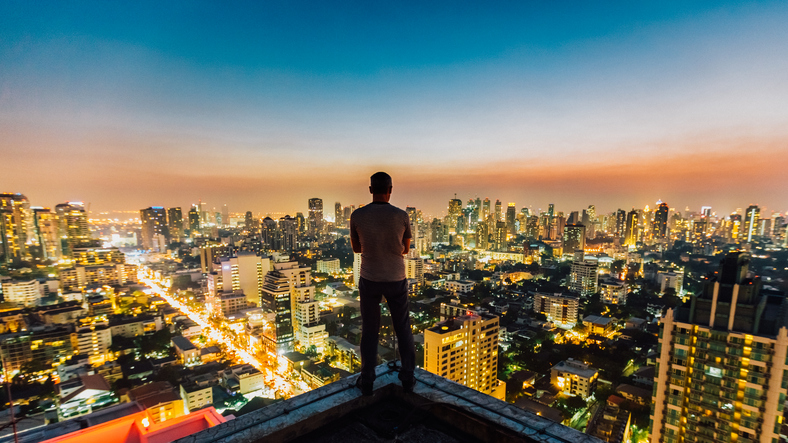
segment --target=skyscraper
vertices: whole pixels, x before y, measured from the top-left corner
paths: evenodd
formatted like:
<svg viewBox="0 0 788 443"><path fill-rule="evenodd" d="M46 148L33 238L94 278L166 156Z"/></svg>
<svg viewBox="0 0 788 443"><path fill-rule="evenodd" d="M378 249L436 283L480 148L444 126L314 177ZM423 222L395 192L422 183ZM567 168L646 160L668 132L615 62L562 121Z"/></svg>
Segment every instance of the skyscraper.
<svg viewBox="0 0 788 443"><path fill-rule="evenodd" d="M499 221L503 221L502 206L500 200L496 200L494 208L494 221L498 222Z"/></svg>
<svg viewBox="0 0 788 443"><path fill-rule="evenodd" d="M3 251L8 262L14 259L27 259L31 257L27 249L28 239L32 240L33 234L33 228L29 202L25 196L19 193L2 193L0 196L0 217L4 220L0 221Z"/></svg>
<svg viewBox="0 0 788 443"><path fill-rule="evenodd" d="M317 237L322 233L323 223L323 201L319 198L312 198L308 200L308 208L307 235L313 237Z"/></svg>
<svg viewBox="0 0 788 443"><path fill-rule="evenodd" d="M668 310L662 321L652 410L650 438L651 443L706 442L779 442L782 422L782 406L788 393L786 384L788 344L788 301L781 292L763 289L759 277L752 277L748 270L750 256L742 252L734 252L727 255L720 263L719 270L706 280L702 291L678 308Z"/></svg>
<svg viewBox="0 0 788 443"><path fill-rule="evenodd" d="M489 246L489 223L486 221L481 221L477 223L476 232L476 248L482 250L488 250Z"/></svg>
<svg viewBox="0 0 788 443"><path fill-rule="evenodd" d="M275 313L275 321L272 329L273 337L265 337L268 341L265 346L270 350L281 355L281 354L292 351L295 339L293 331L292 306L292 294L290 282L288 276L277 270L266 273L260 298L261 306L268 312Z"/></svg>
<svg viewBox="0 0 788 443"><path fill-rule="evenodd" d="M452 229L456 234L458 220L462 215L462 200L454 198L454 199L449 200L448 206L448 217L447 224L451 232Z"/></svg>
<svg viewBox="0 0 788 443"><path fill-rule="evenodd" d="M628 246L634 246L637 242L639 238L639 215L637 211L633 209L627 215L625 230L624 235L625 240L624 244Z"/></svg>
<svg viewBox="0 0 788 443"><path fill-rule="evenodd" d="M56 214L52 212L49 208L33 208L33 223L38 245L40 248L42 258L55 261L62 257L62 247L59 235L59 223Z"/></svg>
<svg viewBox="0 0 788 443"><path fill-rule="evenodd" d="M653 238L658 239L663 239L667 237L668 227L668 217L669 207L665 202L658 201L657 206L654 212L654 220L652 234Z"/></svg>
<svg viewBox="0 0 788 443"><path fill-rule="evenodd" d="M506 215L506 224L507 230L509 235L516 235L516 228L515 224L516 218L516 210L515 203L511 202L508 205Z"/></svg>
<svg viewBox="0 0 788 443"><path fill-rule="evenodd" d="M563 247L564 253L574 253L574 251L585 249L585 226L581 224L568 224L564 226L563 233Z"/></svg>
<svg viewBox="0 0 788 443"><path fill-rule="evenodd" d="M571 290L585 296L593 295L597 292L598 286L598 263L596 259L592 259L586 260L582 250L576 250L569 277L569 286Z"/></svg>
<svg viewBox="0 0 788 443"><path fill-rule="evenodd" d="M493 249L496 251L504 252L508 250L507 233L507 228L506 223L502 221L495 222L495 228L493 234Z"/></svg>
<svg viewBox="0 0 788 443"><path fill-rule="evenodd" d="M751 242L754 235L757 235L757 227L759 222L760 212L760 208L756 205L751 205L746 209L745 215L742 226L743 230L742 232L741 239L747 242Z"/></svg>
<svg viewBox="0 0 788 443"><path fill-rule="evenodd" d="M180 207L176 207L172 208L168 208L167 213L167 225L169 232L170 237L172 242L179 242L183 240L183 222L182 211Z"/></svg>
<svg viewBox="0 0 788 443"><path fill-rule="evenodd" d="M200 231L200 215L198 207L195 205L193 205L188 214L189 222L189 228L193 235Z"/></svg>
<svg viewBox="0 0 788 443"><path fill-rule="evenodd" d="M158 206L140 210L140 217L142 224L142 247L148 250L163 251L169 243L169 232L167 223L166 210L162 207Z"/></svg>
<svg viewBox="0 0 788 443"><path fill-rule="evenodd" d="M487 221L491 214L491 202L489 198L485 198L483 203L482 206L480 220L483 221Z"/></svg>
<svg viewBox="0 0 788 443"><path fill-rule="evenodd" d="M616 237L622 238L625 236L626 228L626 219L627 215L626 211L622 209L617 209L615 217L615 228L614 232Z"/></svg>
<svg viewBox="0 0 788 443"><path fill-rule="evenodd" d="M339 227L343 227L345 226L344 221L343 210L342 206L340 202L335 202L335 226Z"/></svg>
<svg viewBox="0 0 788 443"><path fill-rule="evenodd" d="M55 209L59 222L59 229L64 255L70 255L73 248L87 244L91 239L87 221L87 215L84 206L82 202L69 202L56 205Z"/></svg>
<svg viewBox="0 0 788 443"><path fill-rule="evenodd" d="M424 369L468 387L503 400L505 395L505 384L497 379L497 367L499 332L499 320L497 316L483 313L465 315L443 321L424 331Z"/></svg>

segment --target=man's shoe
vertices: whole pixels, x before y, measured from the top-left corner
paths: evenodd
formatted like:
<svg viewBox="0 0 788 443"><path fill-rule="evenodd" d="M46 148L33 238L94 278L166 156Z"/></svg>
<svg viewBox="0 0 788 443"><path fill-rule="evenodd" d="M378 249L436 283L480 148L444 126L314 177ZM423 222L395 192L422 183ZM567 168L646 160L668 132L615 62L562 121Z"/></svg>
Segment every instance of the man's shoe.
<svg viewBox="0 0 788 443"><path fill-rule="evenodd" d="M415 378L411 378L411 379L402 380L403 392L407 394L408 393L412 393L414 388L415 382L416 382Z"/></svg>
<svg viewBox="0 0 788 443"><path fill-rule="evenodd" d="M362 393L363 396L372 396L373 394L373 382L368 382L364 381L361 377L359 377L356 382L356 387L360 389Z"/></svg>

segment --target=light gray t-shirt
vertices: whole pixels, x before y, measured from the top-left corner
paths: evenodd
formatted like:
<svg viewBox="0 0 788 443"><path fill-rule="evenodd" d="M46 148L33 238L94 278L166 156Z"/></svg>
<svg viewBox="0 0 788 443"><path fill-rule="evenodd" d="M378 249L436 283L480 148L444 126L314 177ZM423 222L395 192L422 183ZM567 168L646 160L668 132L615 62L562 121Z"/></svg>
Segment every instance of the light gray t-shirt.
<svg viewBox="0 0 788 443"><path fill-rule="evenodd" d="M351 214L350 225L350 231L351 239L361 245L362 251L360 277L370 281L383 282L389 282L400 281L406 278L405 268L403 258L403 240L412 238L409 218L406 212L388 203L378 202L373 202L356 210Z"/></svg>

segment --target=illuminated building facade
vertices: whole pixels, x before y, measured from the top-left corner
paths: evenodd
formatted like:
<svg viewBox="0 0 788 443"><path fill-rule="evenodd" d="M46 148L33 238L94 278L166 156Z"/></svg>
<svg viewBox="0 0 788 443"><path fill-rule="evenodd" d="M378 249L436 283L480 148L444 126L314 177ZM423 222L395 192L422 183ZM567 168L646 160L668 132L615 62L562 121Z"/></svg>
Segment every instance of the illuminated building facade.
<svg viewBox="0 0 788 443"><path fill-rule="evenodd" d="M189 228L192 234L199 233L201 225L200 214L197 206L193 205L191 209L189 210L188 215Z"/></svg>
<svg viewBox="0 0 788 443"><path fill-rule="evenodd" d="M762 288L761 280L748 272L749 255L742 252L729 253L722 261L718 271L706 280L703 291L678 308L668 310L662 321L659 342L659 350L651 419L650 441L654 443L703 442L778 442L780 437L788 376L786 360L788 348L788 302L782 293Z"/></svg>
<svg viewBox="0 0 788 443"><path fill-rule="evenodd" d="M226 293L242 291L246 297L247 305L259 305L264 279L270 268L270 258L257 256L254 252L242 251L234 257L222 257L212 264L212 272L207 275L209 295L215 296L221 293Z"/></svg>
<svg viewBox="0 0 788 443"><path fill-rule="evenodd" d="M665 202L658 201L657 206L654 212L654 221L652 227L652 237L655 239L663 239L667 237L668 233L668 221L669 207Z"/></svg>
<svg viewBox="0 0 788 443"><path fill-rule="evenodd" d="M428 371L502 400L505 395L505 383L498 380L497 375L498 362L499 320L497 316L486 314L471 314L440 322L424 331L424 368Z"/></svg>
<svg viewBox="0 0 788 443"><path fill-rule="evenodd" d="M581 224L566 224L563 229L563 249L564 253L573 253L578 250L582 251L585 250L586 235L585 234L585 226Z"/></svg>
<svg viewBox="0 0 788 443"><path fill-rule="evenodd" d="M3 253L7 262L17 259L24 260L30 258L28 247L28 240L33 240L33 229L29 203L27 199L24 195L17 193L0 193L0 226L2 238Z"/></svg>
<svg viewBox="0 0 788 443"><path fill-rule="evenodd" d="M598 289L598 261L594 258L590 259L586 259L583 250L579 250L575 252L574 259L572 263L569 278L569 288L573 291L585 296L592 295L596 293Z"/></svg>
<svg viewBox="0 0 788 443"><path fill-rule="evenodd" d="M322 233L323 227L323 201L319 198L312 198L308 200L308 218L307 235L311 237L317 237Z"/></svg>
<svg viewBox="0 0 788 443"><path fill-rule="evenodd" d="M754 235L757 235L757 228L759 224L760 216L760 208L756 205L750 205L746 210L744 219L742 225L742 235L740 236L742 241L751 242Z"/></svg>
<svg viewBox="0 0 788 443"><path fill-rule="evenodd" d="M551 383L557 387L564 395L579 396L585 399L591 396L595 392L599 373L597 370L582 362L571 358L560 362L551 368Z"/></svg>
<svg viewBox="0 0 788 443"><path fill-rule="evenodd" d="M167 225L171 242L180 242L184 239L183 218L181 207L167 208Z"/></svg>
<svg viewBox="0 0 788 443"><path fill-rule="evenodd" d="M600 297L602 302L606 304L613 304L622 305L626 304L627 294L627 286L624 281L614 278L606 278L599 281Z"/></svg>
<svg viewBox="0 0 788 443"><path fill-rule="evenodd" d="M62 257L62 247L59 235L59 224L57 215L48 208L33 208L33 223L35 235L40 251L41 258L56 261Z"/></svg>
<svg viewBox="0 0 788 443"><path fill-rule="evenodd" d="M56 205L55 209L59 222L59 233L63 247L63 255L70 255L73 248L84 245L89 243L91 238L88 226L86 211L82 202L69 202Z"/></svg>
<svg viewBox="0 0 788 443"><path fill-rule="evenodd" d="M167 216L165 208L161 207L148 207L150 208L140 210L140 217L142 224L141 234L142 246L144 249L162 252L166 251L166 245L169 244L169 231L167 221Z"/></svg>
<svg viewBox="0 0 788 443"><path fill-rule="evenodd" d="M546 314L547 320L563 328L570 329L577 324L579 304L579 298L575 296L561 294L561 293L552 294L542 293L535 293L533 306L534 312Z"/></svg>
<svg viewBox="0 0 788 443"><path fill-rule="evenodd" d="M629 246L635 246L639 239L639 229L640 217L637 211L634 209L627 214L625 230L624 235L624 245Z"/></svg>
<svg viewBox="0 0 788 443"><path fill-rule="evenodd" d="M270 334L266 334L263 338L265 339L264 347L270 351L279 354L293 351L295 337L294 336L292 308L292 295L290 281L287 275L278 270L266 273L260 300L261 306L264 310L275 314L275 318L270 330Z"/></svg>

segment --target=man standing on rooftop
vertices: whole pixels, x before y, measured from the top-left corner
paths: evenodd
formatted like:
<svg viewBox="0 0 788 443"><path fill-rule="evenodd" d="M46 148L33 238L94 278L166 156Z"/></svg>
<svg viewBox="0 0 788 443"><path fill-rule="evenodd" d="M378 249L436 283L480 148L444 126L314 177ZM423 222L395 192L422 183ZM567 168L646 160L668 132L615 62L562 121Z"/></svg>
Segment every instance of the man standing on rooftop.
<svg viewBox="0 0 788 443"><path fill-rule="evenodd" d="M382 296L386 298L399 344L399 351L402 363L399 376L405 392L411 392L414 384L415 348L409 317L408 284L406 277L403 256L408 253L412 236L409 217L405 211L389 204L392 188L392 179L386 172L377 172L371 176L369 190L372 195L372 202L356 210L351 214L350 225L351 246L354 252L362 254L359 284L360 304L362 320L361 358L362 366L359 382L363 395L372 395L377 361L377 350L380 325L380 304Z"/></svg>

